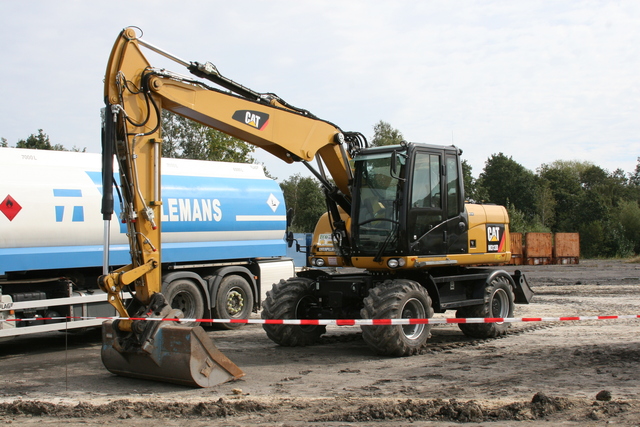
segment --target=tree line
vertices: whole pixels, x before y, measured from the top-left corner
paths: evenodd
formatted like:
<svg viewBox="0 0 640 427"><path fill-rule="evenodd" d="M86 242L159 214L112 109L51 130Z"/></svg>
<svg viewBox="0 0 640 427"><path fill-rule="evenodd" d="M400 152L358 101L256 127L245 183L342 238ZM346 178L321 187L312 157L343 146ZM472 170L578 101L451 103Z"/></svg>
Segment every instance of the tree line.
<svg viewBox="0 0 640 427"><path fill-rule="evenodd" d="M512 232L580 232L581 255L585 257L625 257L640 253L640 156L634 172L626 173L620 169L610 172L589 162L559 160L548 164L542 164L535 172L528 170L511 157L499 152L490 156L476 181L471 176L471 168L467 166L464 172L468 198L476 201L493 203L506 206L509 213Z"/></svg>
<svg viewBox="0 0 640 427"><path fill-rule="evenodd" d="M59 151L64 151L85 152L87 148L80 149L74 146L73 148L69 149L65 148L62 144L52 144L49 136L40 129L39 129L37 134L32 134L25 139L20 140L16 143L15 148L39 149ZM5 138L0 138L0 147L9 147L8 140Z"/></svg>
<svg viewBox="0 0 640 427"><path fill-rule="evenodd" d="M626 173L620 169L610 172L589 162L559 161L541 165L535 172L527 169L511 157L500 152L489 157L477 179L473 178L472 169L466 160L462 161L466 199L472 202L500 204L506 207L510 216L510 229L514 232L580 232L581 255L585 257L624 257L640 253L640 156L634 172ZM256 163L251 154L256 150L252 145L223 133L171 113L163 111L163 157ZM326 210L325 198L319 183L315 178L296 174L280 182L288 208L293 208L292 232L313 232L316 222ZM374 125L374 134L369 145L376 146L399 144L403 139L402 133L386 122L380 121ZM67 150L61 145L52 143L42 129L18 142L15 147L57 150ZM8 146L7 139L1 138L0 146ZM74 147L71 151L82 151Z"/></svg>
<svg viewBox="0 0 640 427"><path fill-rule="evenodd" d="M610 172L589 162L571 161L557 161L542 165L534 172L529 170L512 158L500 152L489 157L477 179L473 178L472 168L464 158L462 164L466 199L470 202L499 204L506 207L510 217L510 228L512 232L576 232L580 234L581 255L588 258L597 257L627 257L640 252L640 156L634 172L626 173L620 169ZM294 217L294 231L312 232L317 220L325 210L324 202L319 185L314 179L295 176L281 183L289 206L300 209L300 214ZM399 144L403 139L403 134L386 122L380 120L374 127L374 135L371 141L372 146ZM299 202L296 195L303 184L305 188L304 193L314 195Z"/></svg>

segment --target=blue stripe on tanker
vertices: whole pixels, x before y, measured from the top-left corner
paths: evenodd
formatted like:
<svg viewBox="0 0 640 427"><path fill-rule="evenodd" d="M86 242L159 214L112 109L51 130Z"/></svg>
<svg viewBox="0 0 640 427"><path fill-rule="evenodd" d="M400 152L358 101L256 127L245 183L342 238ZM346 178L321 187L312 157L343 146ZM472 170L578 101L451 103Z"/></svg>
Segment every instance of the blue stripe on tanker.
<svg viewBox="0 0 640 427"><path fill-rule="evenodd" d="M227 260L260 257L271 257L282 256L286 251L286 243L282 240L248 240L244 241L236 241L168 243L162 245L162 262L184 262L223 259ZM101 266L103 246L69 246L55 247L35 247L0 249L0 258L4 261L0 267L0 274L5 274L8 267L11 271L31 270L35 264L42 269L77 268ZM113 245L110 249L110 265L114 266L125 265L131 263L128 245Z"/></svg>

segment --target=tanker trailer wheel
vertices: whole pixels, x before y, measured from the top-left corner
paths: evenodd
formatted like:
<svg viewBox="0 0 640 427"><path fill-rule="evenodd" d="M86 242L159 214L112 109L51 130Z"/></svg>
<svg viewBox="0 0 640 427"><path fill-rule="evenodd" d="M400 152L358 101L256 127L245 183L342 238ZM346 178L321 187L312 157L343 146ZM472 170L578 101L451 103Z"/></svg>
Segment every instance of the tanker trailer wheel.
<svg viewBox="0 0 640 427"><path fill-rule="evenodd" d="M166 300L172 308L181 310L184 314L183 318L188 318L199 319L203 317L204 311L204 302L199 287L193 281L186 279L179 279L164 285L163 290L163 294ZM197 326L200 322L190 322L186 323L181 323L181 325L192 326Z"/></svg>
<svg viewBox="0 0 640 427"><path fill-rule="evenodd" d="M506 318L513 317L514 309L514 298L513 287L510 276L505 272L500 272L491 278L484 288L484 304L459 308L456 313L456 318ZM477 323L457 324L462 332L467 336L475 338L493 338L505 334L511 323L500 322L502 323Z"/></svg>
<svg viewBox="0 0 640 427"><path fill-rule="evenodd" d="M263 306L262 319L309 319L309 309L317 307L319 302L312 292L314 280L306 278L295 277L287 280L282 280L273 286L272 290L268 291ZM326 331L326 325L286 325L264 324L263 328L271 340L280 345L290 347L311 345L317 342Z"/></svg>
<svg viewBox="0 0 640 427"><path fill-rule="evenodd" d="M253 293L250 285L245 278L239 275L227 275L221 282L216 297L216 304L213 310L214 318L219 319L248 319L253 309L254 303ZM245 325L242 323L226 323L222 324L215 324L221 329L237 329Z"/></svg>
<svg viewBox="0 0 640 427"><path fill-rule="evenodd" d="M364 306L361 310L361 318L367 319L431 318L434 312L430 298L425 288L418 283L410 280L398 279L387 281L371 289L368 296L364 300ZM418 354L425 347L430 334L431 325L425 324L415 324L417 325L367 326L362 326L363 338L370 348L378 354L392 356L407 356Z"/></svg>

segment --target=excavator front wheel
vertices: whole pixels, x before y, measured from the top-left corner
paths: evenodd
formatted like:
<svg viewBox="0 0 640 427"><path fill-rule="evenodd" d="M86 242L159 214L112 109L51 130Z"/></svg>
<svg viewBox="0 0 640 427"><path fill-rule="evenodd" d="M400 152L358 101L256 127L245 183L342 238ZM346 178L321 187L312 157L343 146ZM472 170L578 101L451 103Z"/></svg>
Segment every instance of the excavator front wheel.
<svg viewBox="0 0 640 427"><path fill-rule="evenodd" d="M404 279L388 280L371 289L369 295L364 300L364 306L361 311L361 318L367 319L431 318L434 313L432 306L431 299L424 288L419 283ZM430 335L431 324L417 324L416 325L368 326L362 326L363 338L368 345L378 354L392 356L408 356L420 353L425 346Z"/></svg>
<svg viewBox="0 0 640 427"><path fill-rule="evenodd" d="M308 318L309 309L318 305L318 301L312 292L314 281L307 278L296 277L285 280L273 285L272 291L267 292L267 297L263 305L262 319L301 319ZM297 346L305 346L315 344L326 331L326 325L284 325L264 324L263 328L270 339L280 345L292 347Z"/></svg>

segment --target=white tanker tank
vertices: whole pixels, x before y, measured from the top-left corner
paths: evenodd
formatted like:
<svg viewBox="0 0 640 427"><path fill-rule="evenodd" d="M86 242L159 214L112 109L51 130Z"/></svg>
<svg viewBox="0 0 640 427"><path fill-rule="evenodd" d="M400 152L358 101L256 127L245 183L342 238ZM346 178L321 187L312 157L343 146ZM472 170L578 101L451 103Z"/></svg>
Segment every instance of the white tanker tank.
<svg viewBox="0 0 640 427"><path fill-rule="evenodd" d="M5 148L0 149L0 337L99 325L101 321L90 317L112 316L116 313L95 281L102 271L104 229L100 211L102 190L100 154ZM293 261L286 257L286 212L283 194L278 184L265 176L260 165L175 159L162 159L162 237L163 293L173 306L182 310L187 318L246 318L260 307L261 296L274 282L294 276ZM111 227L110 263L113 267L129 264L130 258L125 224ZM116 216L121 212L116 196ZM12 318L29 320L5 321Z"/></svg>

